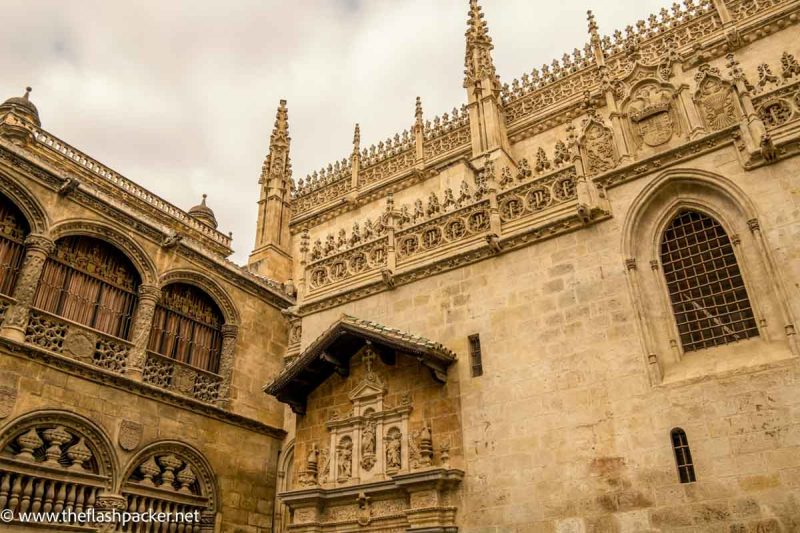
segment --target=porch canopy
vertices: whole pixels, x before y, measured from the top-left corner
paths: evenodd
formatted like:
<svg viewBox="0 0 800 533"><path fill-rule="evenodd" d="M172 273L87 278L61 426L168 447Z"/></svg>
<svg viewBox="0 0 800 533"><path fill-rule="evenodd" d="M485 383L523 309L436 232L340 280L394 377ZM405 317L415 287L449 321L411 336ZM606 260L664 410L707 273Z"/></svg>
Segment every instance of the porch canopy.
<svg viewBox="0 0 800 533"><path fill-rule="evenodd" d="M415 358L423 365L429 368L434 379L442 383L446 381L447 369L456 359L456 354L442 345L426 338L384 326L375 322L360 319L344 314L309 345L297 358L290 362L272 382L264 387L264 391L290 406L295 413L305 414L307 396L335 372L342 376L349 376L350 359L365 345L370 345L386 365L393 365L398 354Z"/></svg>

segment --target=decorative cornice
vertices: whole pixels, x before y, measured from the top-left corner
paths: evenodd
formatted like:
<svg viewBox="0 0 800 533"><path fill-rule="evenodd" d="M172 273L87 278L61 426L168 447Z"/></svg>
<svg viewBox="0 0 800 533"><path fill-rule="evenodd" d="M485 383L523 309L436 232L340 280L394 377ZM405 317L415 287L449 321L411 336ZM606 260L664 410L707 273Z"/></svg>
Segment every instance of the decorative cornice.
<svg viewBox="0 0 800 533"><path fill-rule="evenodd" d="M299 308L297 312L301 316L306 316L329 309L410 283L429 276L452 270L496 256L500 253L504 253L564 234L610 218L610 213L603 211L596 211L587 224L576 212L572 211L566 216L554 219L536 227L529 227L489 242L484 239L470 241L470 245L449 256L414 266L406 270L392 272L392 285L390 286L382 279L365 281L362 285L340 288L336 294L305 302Z"/></svg>
<svg viewBox="0 0 800 533"><path fill-rule="evenodd" d="M178 253L192 262L213 271L223 279L250 293L262 298L278 308L284 308L294 304L294 299L283 292L282 288L276 283L260 277L226 259L213 257L205 251L195 249L191 239L181 239L174 247ZM101 192L82 187L70 194L70 200L111 219L158 245L174 234L156 222L132 216L122 205L103 197ZM53 191L57 191L69 176L61 177L65 172L37 159L31 160L28 153L7 145L0 140L0 160L6 159L10 165L27 176L34 178Z"/></svg>
<svg viewBox="0 0 800 533"><path fill-rule="evenodd" d="M78 376L99 384L109 386L178 408L187 410L197 414L258 433L270 436L280 440L287 434L284 430L244 416L141 382L133 380L122 375L57 354L30 344L21 344L0 336L0 347L5 353L52 367L72 375Z"/></svg>

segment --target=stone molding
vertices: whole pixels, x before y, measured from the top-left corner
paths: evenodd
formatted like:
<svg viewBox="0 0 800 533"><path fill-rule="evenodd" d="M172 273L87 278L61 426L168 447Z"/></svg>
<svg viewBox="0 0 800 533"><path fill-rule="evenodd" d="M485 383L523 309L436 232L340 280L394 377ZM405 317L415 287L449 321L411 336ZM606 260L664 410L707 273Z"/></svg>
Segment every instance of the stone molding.
<svg viewBox="0 0 800 533"><path fill-rule="evenodd" d="M32 345L20 343L0 337L0 346L7 354L47 365L72 375L79 376L102 385L110 386L178 408L185 409L200 415L278 439L284 438L286 432L282 429L220 408L149 384L134 380L130 378Z"/></svg>

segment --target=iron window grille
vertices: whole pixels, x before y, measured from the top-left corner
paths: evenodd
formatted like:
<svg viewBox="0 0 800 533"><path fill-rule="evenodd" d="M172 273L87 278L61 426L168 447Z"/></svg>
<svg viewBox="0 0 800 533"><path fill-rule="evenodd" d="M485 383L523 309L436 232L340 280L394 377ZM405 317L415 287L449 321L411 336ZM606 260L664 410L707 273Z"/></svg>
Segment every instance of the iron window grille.
<svg viewBox="0 0 800 533"><path fill-rule="evenodd" d="M661 245L661 260L674 315L684 351L691 351L730 343L759 335L758 329L730 238L720 224L709 216L693 211L686 211L679 214L664 232Z"/></svg>
<svg viewBox="0 0 800 533"><path fill-rule="evenodd" d="M688 444L688 440L685 432L680 428L676 428L671 431L671 437L679 478L681 483L691 483L696 481L696 477L690 449Z"/></svg>

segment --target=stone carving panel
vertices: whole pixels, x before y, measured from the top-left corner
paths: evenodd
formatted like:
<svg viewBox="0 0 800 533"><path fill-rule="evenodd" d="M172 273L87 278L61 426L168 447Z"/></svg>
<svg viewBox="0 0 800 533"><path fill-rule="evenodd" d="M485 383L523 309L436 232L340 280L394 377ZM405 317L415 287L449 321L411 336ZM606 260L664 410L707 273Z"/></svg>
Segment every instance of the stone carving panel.
<svg viewBox="0 0 800 533"><path fill-rule="evenodd" d="M122 420L120 423L118 435L118 443L121 448L126 451L133 451L138 447L141 441L143 432L143 426L139 423L127 420Z"/></svg>
<svg viewBox="0 0 800 533"><path fill-rule="evenodd" d="M695 78L698 84L694 99L700 111L704 124L709 131L716 131L735 124L738 120L733 91L729 83L721 79L719 70L706 64L700 66L699 71Z"/></svg>
<svg viewBox="0 0 800 533"><path fill-rule="evenodd" d="M642 85L634 90L627 105L630 126L635 140L638 146L658 147L667 143L679 132L679 125L673 104L673 92L657 82L650 82Z"/></svg>

